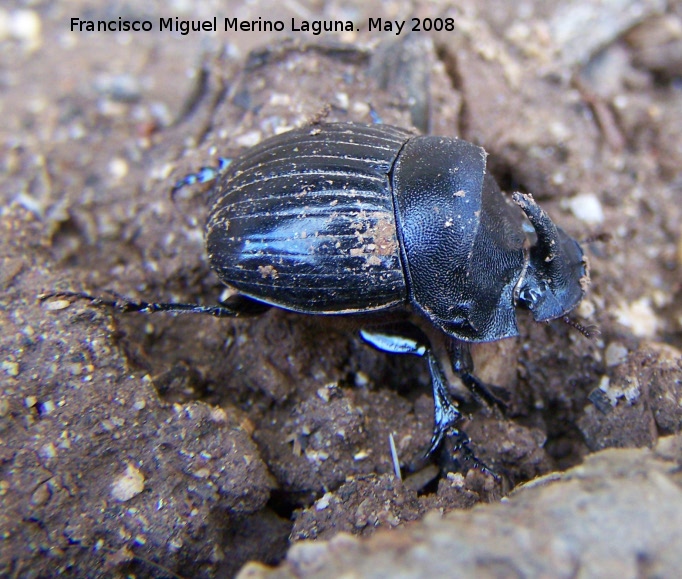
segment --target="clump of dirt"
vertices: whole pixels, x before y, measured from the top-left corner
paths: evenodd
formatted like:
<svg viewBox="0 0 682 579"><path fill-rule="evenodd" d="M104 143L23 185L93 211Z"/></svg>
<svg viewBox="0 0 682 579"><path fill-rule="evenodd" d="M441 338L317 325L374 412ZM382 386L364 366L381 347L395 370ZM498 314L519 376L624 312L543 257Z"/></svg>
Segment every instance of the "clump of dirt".
<svg viewBox="0 0 682 579"><path fill-rule="evenodd" d="M458 576L475 577L495 572L505 575L511 571L520 576L548 575L564 578L574 577L576 567L593 577L618 569L635 576L644 566L647 572L666 576L675 575L680 565L682 536L677 520L682 514L679 470L680 436L661 439L654 453L648 449L608 449L587 457L584 464L564 472L558 472L520 487L502 504L482 505L470 510L455 510L443 516L436 512L429 512L419 524L406 525L390 532L382 531L367 539L340 532L329 539L296 543L290 550L284 563L274 570L252 562L240 573L239 578L278 578L338 576L374 577L396 575L414 577L450 575L454 568Z"/></svg>

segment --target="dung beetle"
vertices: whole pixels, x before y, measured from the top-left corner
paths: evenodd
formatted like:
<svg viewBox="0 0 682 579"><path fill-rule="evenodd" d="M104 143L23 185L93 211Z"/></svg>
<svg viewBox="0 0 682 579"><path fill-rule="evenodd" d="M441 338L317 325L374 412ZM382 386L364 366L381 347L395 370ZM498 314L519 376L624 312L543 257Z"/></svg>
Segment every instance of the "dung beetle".
<svg viewBox="0 0 682 579"><path fill-rule="evenodd" d="M468 343L494 341L519 335L515 308L528 309L538 323L563 317L581 301L589 282L587 263L579 244L554 224L530 195L516 193L507 199L486 169L486 150L462 139L417 135L404 129L383 125L329 123L296 129L267 139L235 160L218 177L212 190L206 232L208 259L221 281L238 292L218 306L102 299L84 294L67 294L124 311L205 313L222 318L259 313L272 306L300 313L368 317L370 326L360 332L368 343L386 352L426 357L433 386L435 414L433 435L428 453L433 453L446 438L453 442L452 451L486 469L469 448L469 437L456 426L462 416L450 397L445 375L433 347L434 336L444 338L454 371L475 395L496 403L499 399L492 390L474 376ZM198 180L187 177L181 184Z"/></svg>

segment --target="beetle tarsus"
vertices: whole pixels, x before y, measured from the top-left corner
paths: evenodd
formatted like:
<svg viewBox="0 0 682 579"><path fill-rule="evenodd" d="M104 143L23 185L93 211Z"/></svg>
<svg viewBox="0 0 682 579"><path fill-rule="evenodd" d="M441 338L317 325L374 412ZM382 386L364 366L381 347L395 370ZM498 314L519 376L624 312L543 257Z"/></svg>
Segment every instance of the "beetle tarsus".
<svg viewBox="0 0 682 579"><path fill-rule="evenodd" d="M470 439L466 433L460 431L458 432L453 432L452 436L455 440L453 448L453 454L462 453L464 462L469 462L475 469L480 471L493 477L496 481L500 481L500 476L495 473L495 472L476 456L470 446Z"/></svg>

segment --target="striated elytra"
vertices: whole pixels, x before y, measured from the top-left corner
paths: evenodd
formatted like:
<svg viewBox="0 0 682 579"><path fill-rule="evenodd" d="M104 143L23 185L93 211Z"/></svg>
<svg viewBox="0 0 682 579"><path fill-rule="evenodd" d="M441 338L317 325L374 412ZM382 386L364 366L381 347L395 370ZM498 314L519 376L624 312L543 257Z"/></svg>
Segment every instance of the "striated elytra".
<svg viewBox="0 0 682 579"><path fill-rule="evenodd" d="M530 195L504 196L486 168L486 151L461 139L417 135L394 126L345 123L311 125L267 139L232 162L224 173L217 175L205 234L209 261L223 283L239 292L220 306L107 300L82 294L68 294L127 311L183 311L225 316L259 313L271 306L307 314L368 316L371 326L361 331L362 338L383 351L427 357L434 390L435 424L429 452L434 452L445 438L452 441L447 457L460 456L485 469L469 449L467 436L456 426L461 416L452 401L440 362L432 352L433 335L443 338L454 370L477 396L499 403L492 390L475 378L467 344L518 336L516 308L528 309L537 322L563 317L581 301L589 281L586 260L578 243L555 225Z"/></svg>

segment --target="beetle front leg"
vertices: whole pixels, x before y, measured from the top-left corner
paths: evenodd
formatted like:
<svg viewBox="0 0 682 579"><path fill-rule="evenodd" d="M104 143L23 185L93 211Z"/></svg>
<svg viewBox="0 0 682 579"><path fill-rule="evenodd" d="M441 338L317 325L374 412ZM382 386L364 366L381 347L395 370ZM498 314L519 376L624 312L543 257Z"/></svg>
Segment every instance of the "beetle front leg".
<svg viewBox="0 0 682 579"><path fill-rule="evenodd" d="M444 440L445 436L453 435L458 438L462 434L455 427L456 423L461 419L461 414L452 402L451 397L447 389L443 373L437 360L429 350L426 355L430 372L433 391L434 405L434 429L429 449L427 452L427 456L432 454L437 450Z"/></svg>
<svg viewBox="0 0 682 579"><path fill-rule="evenodd" d="M475 468L497 477L484 463L477 458L469 446L470 439L466 433L456 427L462 416L452 400L443 371L436 357L432 352L428 339L422 331L410 324L395 324L390 326L369 330L361 330L360 334L363 339L376 348L382 351L395 354L409 354L427 358L433 391L434 405L434 430L426 457L434 454L443 444L446 439L453 440L453 454L461 452L465 461L471 462Z"/></svg>
<svg viewBox="0 0 682 579"><path fill-rule="evenodd" d="M462 416L453 403L447 387L445 377L438 361L431 351L427 351L426 355L432 382L434 401L434 430L427 456L435 452L447 437L453 441L453 455L461 451L465 461L471 462L475 468L493 476L496 480L500 478L487 465L477 458L469 446L470 438L465 432L455 427L456 423L460 421Z"/></svg>

